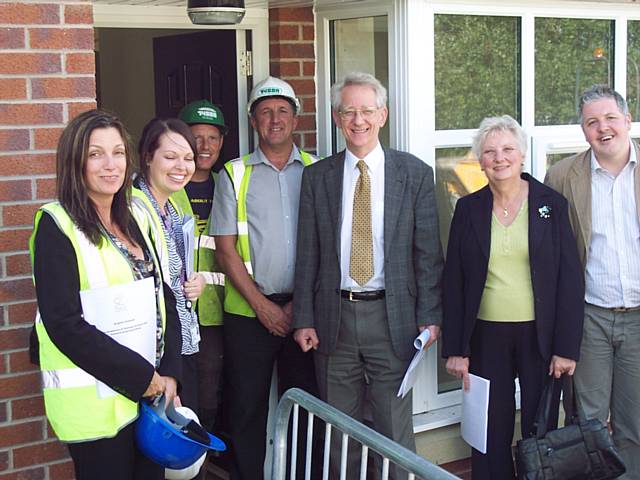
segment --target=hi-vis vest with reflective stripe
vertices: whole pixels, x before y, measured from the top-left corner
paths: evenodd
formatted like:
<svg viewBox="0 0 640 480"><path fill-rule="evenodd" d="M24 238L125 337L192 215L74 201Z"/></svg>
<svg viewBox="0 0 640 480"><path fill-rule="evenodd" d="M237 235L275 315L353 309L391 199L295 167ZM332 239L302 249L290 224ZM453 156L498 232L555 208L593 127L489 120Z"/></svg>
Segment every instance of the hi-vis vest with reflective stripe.
<svg viewBox="0 0 640 480"><path fill-rule="evenodd" d="M167 241L161 223L162 221L156 212L150 200L142 190L134 187L132 190L131 200L133 213L138 218L146 217L149 219L148 226L153 240L156 246L162 270L163 276L170 285L169 257L169 253ZM183 212L179 205L170 197L169 200L181 218L183 217Z"/></svg>
<svg viewBox="0 0 640 480"><path fill-rule="evenodd" d="M212 216L210 213L204 233L200 234L198 227L194 225L196 244L194 258L194 269L205 277L206 285L196 304L198 318L201 325L206 326L213 326L222 325L222 304L224 296L224 289L225 277L217 264L215 257L215 242L214 237L209 235ZM185 189L181 189L170 197L187 214L193 216L193 210L188 196ZM217 174L212 173L215 182Z"/></svg>
<svg viewBox="0 0 640 480"><path fill-rule="evenodd" d="M251 261L247 214L247 195L250 176L253 168L252 164L246 165L250 155L246 155L225 164L225 168L229 174L234 186L235 197L237 202L237 237L236 248L242 260L249 275L253 278L253 271ZM230 313L254 318L256 315L244 298L228 280L225 285L224 310ZM300 150L301 161L305 167L315 162L315 158L306 152Z"/></svg>
<svg viewBox="0 0 640 480"><path fill-rule="evenodd" d="M42 372L44 401L47 417L59 439L66 442L87 441L115 436L119 430L137 418L138 410L136 403L119 394L106 398L98 398L96 378L76 365L56 347L48 335L38 311L36 319L36 328L39 344L40 367ZM131 282L135 280L128 262L118 248L109 239L104 239L100 247L95 247L76 226L64 209L57 201L43 206L35 215L34 230L30 239L30 251L32 262L34 257L34 242L43 210L51 215L60 229L69 239L76 253L80 290L105 287ZM159 302L164 332L165 322L164 299L161 288ZM146 226L140 225L149 250L153 254L153 247L145 232Z"/></svg>

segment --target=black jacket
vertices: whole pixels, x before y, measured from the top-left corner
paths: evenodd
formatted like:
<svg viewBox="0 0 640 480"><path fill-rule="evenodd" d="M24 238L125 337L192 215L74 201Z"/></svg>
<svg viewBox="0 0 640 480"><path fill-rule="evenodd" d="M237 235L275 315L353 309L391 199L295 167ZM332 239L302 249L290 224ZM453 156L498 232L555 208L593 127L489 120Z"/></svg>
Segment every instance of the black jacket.
<svg viewBox="0 0 640 480"><path fill-rule="evenodd" d="M38 306L44 326L53 343L75 364L129 399L137 402L150 384L154 369L141 355L123 346L85 321L83 317L79 291L80 285L76 254L70 240L59 228L51 216L45 212L42 216L36 233L33 264ZM170 288L164 283L164 289L166 310L165 348L158 371L161 375L173 377L179 382L181 375L181 334L174 298ZM132 221L135 231L139 233L137 225Z"/></svg>
<svg viewBox="0 0 640 480"><path fill-rule="evenodd" d="M584 310L584 278L568 216L568 203L564 197L527 174L521 176L529 183L528 206L529 232L529 258L534 300L535 319L539 350L543 358L548 360L555 355L578 360L581 340ZM490 188L486 187L459 200L456 207L451 226L443 282L443 357L456 356L470 357L470 343L487 276L490 247L493 198Z"/></svg>

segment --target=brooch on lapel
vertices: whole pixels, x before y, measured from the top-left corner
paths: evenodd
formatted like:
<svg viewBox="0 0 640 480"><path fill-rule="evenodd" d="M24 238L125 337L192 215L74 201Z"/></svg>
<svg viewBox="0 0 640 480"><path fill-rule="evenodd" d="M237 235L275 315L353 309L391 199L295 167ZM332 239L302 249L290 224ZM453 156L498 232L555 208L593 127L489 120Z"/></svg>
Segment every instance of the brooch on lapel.
<svg viewBox="0 0 640 480"><path fill-rule="evenodd" d="M544 205L538 209L538 211L540 218L548 219L551 215L551 209L548 205Z"/></svg>

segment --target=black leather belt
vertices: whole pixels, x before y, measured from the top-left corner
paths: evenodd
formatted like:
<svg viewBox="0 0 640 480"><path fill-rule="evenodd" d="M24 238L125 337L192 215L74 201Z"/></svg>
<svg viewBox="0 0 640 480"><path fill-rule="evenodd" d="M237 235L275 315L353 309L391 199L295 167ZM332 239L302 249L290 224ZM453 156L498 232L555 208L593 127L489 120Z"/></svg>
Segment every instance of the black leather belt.
<svg viewBox="0 0 640 480"><path fill-rule="evenodd" d="M356 292L348 290L341 290L341 297L347 299L351 301L371 301L381 299L385 297L385 290L368 291Z"/></svg>
<svg viewBox="0 0 640 480"><path fill-rule="evenodd" d="M291 301L293 297L293 293L274 293L276 294L266 295L266 298L273 302L281 306L285 305Z"/></svg>

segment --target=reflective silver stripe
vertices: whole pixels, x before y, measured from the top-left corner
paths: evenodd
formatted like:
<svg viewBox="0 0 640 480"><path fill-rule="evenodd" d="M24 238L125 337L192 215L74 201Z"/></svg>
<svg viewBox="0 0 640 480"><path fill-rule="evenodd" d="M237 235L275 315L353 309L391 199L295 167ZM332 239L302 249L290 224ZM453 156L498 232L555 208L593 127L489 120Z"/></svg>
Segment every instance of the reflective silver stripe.
<svg viewBox="0 0 640 480"><path fill-rule="evenodd" d="M96 386L96 378L80 368L71 368L69 369L42 371L42 378L43 388L50 389L74 388L92 386Z"/></svg>
<svg viewBox="0 0 640 480"><path fill-rule="evenodd" d="M138 213L138 219L143 219L143 224L150 229L151 239L154 242L159 259L163 275L166 279L170 278L169 265L169 260L166 254L167 247L164 238L164 233L157 229L162 228L154 221L155 211L153 213L150 209L149 205L141 198L132 195L131 200L133 211Z"/></svg>
<svg viewBox="0 0 640 480"><path fill-rule="evenodd" d="M245 170L245 166L242 158L232 161L233 177L233 181L235 193L236 201L240 200L239 199L239 194L243 177Z"/></svg>
<svg viewBox="0 0 640 480"><path fill-rule="evenodd" d="M238 235L248 235L248 222L244 221L238 221L237 223Z"/></svg>
<svg viewBox="0 0 640 480"><path fill-rule="evenodd" d="M101 260L99 249L87 238L83 232L76 228L76 239L81 252L82 259L90 289L109 287L106 271Z"/></svg>
<svg viewBox="0 0 640 480"><path fill-rule="evenodd" d="M205 235L200 235L199 246L203 248L206 248L212 250L216 250L216 246L214 237L213 236Z"/></svg>
<svg viewBox="0 0 640 480"><path fill-rule="evenodd" d="M233 178L236 200L238 203L240 190L246 167L243 159L246 157L242 157L232 161ZM248 224L246 220L242 221L238 218L237 224L238 236L248 236ZM245 261L244 264L249 275L253 276L253 269L250 261Z"/></svg>
<svg viewBox="0 0 640 480"><path fill-rule="evenodd" d="M43 388L53 389L56 388L70 388L92 386L96 385L96 379L92 375L81 369L76 367L66 369L41 371ZM39 310L37 310L35 323L40 323L42 322L41 316Z"/></svg>
<svg viewBox="0 0 640 480"><path fill-rule="evenodd" d="M218 272L199 272L204 278L206 283L212 285L216 285L225 286L225 274Z"/></svg>

